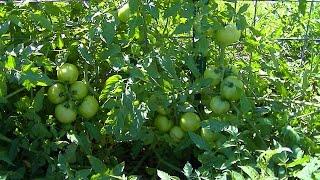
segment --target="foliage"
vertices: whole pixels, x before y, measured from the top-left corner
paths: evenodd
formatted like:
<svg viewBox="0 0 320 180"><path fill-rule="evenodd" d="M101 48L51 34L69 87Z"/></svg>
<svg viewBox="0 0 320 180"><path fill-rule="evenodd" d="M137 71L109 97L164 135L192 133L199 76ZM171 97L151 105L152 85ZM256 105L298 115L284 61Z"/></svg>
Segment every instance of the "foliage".
<svg viewBox="0 0 320 180"><path fill-rule="evenodd" d="M254 2L191 0L184 1L176 0L148 1L128 0L130 10L119 21L118 10L126 2L93 0L89 2L76 1L14 4L11 0L0 8L0 179L216 179L320 179L320 141L319 130L320 126L319 53L319 42L305 39L316 39L320 37L319 20L320 4L302 0L298 2L259 2L255 8ZM79 115L73 123L61 124L55 116L55 104L50 103L47 93L50 86L61 82L57 76L58 67L66 63L74 64L79 70L78 81L86 82L90 96L99 100L98 112L89 119ZM233 91L240 93L233 98L222 99L231 106L220 114L215 113L210 104L213 97L221 96L222 86L229 75L235 76L237 82ZM219 44L216 34L229 24L234 24L241 33L240 40L228 46ZM192 132L180 127L181 115L192 112L201 118L201 126ZM203 77L206 67L219 67L219 77L213 85L210 75ZM175 129L160 131L154 121L160 115ZM282 37L299 37L302 41L283 41ZM210 138L202 134L204 127ZM75 104L82 104L79 99Z"/></svg>

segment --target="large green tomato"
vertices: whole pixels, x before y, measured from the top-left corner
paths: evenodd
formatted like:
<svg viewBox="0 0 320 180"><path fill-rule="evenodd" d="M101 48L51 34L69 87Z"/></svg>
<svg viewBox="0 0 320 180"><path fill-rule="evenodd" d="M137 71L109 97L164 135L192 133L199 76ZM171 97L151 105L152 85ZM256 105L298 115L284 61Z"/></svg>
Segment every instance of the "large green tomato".
<svg viewBox="0 0 320 180"><path fill-rule="evenodd" d="M49 101L53 103L54 104L59 104L65 101L67 97L66 96L66 90L64 86L65 85L63 85L59 83L58 83L56 84L55 84L49 87L47 94L48 96Z"/></svg>
<svg viewBox="0 0 320 180"><path fill-rule="evenodd" d="M234 24L230 24L217 31L216 38L216 39L220 45L225 46L227 46L238 41L239 40L241 35L241 31L237 29L236 25Z"/></svg>
<svg viewBox="0 0 320 180"><path fill-rule="evenodd" d="M177 126L173 126L175 127L171 128L170 133L171 138L175 141L180 141L182 138L183 140L183 138L185 134L183 130L182 131L181 127Z"/></svg>
<svg viewBox="0 0 320 180"><path fill-rule="evenodd" d="M88 92L88 88L86 84L83 82L81 81L77 81L71 85L70 88L71 93L73 98L77 100L81 99L87 96Z"/></svg>
<svg viewBox="0 0 320 180"><path fill-rule="evenodd" d="M222 99L221 96L217 96L213 97L210 103L210 109L216 114L218 114L227 113L225 112L229 111L230 107L230 103L229 102Z"/></svg>
<svg viewBox="0 0 320 180"><path fill-rule="evenodd" d="M118 17L121 22L127 22L130 17L131 12L130 11L129 3L126 3L125 5L121 7L118 11Z"/></svg>
<svg viewBox="0 0 320 180"><path fill-rule="evenodd" d="M79 114L85 118L90 118L94 116L98 111L99 107L99 104L95 97L89 95L84 98L82 103L79 105L78 110Z"/></svg>
<svg viewBox="0 0 320 180"><path fill-rule="evenodd" d="M214 132L209 129L211 128L201 128L201 134L202 138L206 140L208 142L213 142L216 138Z"/></svg>
<svg viewBox="0 0 320 180"><path fill-rule="evenodd" d="M154 124L157 129L159 129L159 131L164 132L168 132L171 128L173 126L173 122L167 118L168 117L162 115L158 115L155 119Z"/></svg>
<svg viewBox="0 0 320 180"><path fill-rule="evenodd" d="M72 64L68 63L66 63L59 67L58 66L57 72L57 76L60 81L63 81L71 84L75 82L78 78L79 72L76 66Z"/></svg>
<svg viewBox="0 0 320 180"><path fill-rule="evenodd" d="M73 108L73 106L68 102L64 102L66 103L58 104L55 108L55 116L59 122L67 124L72 122L76 120L77 113L76 112Z"/></svg>
<svg viewBox="0 0 320 180"><path fill-rule="evenodd" d="M192 112L188 112L184 114L183 114L180 120L180 124L181 128L185 131L195 131L200 128L200 121L201 123L200 117L196 114Z"/></svg>
<svg viewBox="0 0 320 180"><path fill-rule="evenodd" d="M223 77L223 68L221 67L217 67L211 66L207 68L204 73L204 78L207 78L211 80L212 87L213 86L214 86L218 85Z"/></svg>
<svg viewBox="0 0 320 180"><path fill-rule="evenodd" d="M235 100L235 101L240 99L241 94L243 90L243 84L241 80L240 80L235 76L229 76L223 80L221 88L221 94L223 98L230 100Z"/></svg>

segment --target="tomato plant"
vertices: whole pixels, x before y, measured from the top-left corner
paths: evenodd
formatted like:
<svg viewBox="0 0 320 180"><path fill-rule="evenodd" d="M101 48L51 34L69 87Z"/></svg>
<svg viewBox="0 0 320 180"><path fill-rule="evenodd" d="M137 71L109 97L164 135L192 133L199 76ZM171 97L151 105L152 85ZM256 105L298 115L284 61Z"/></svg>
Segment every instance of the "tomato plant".
<svg viewBox="0 0 320 180"><path fill-rule="evenodd" d="M191 112L186 112L188 113L185 113L181 116L180 123L181 128L185 131L195 131L200 128L200 121L201 121L199 116L195 113Z"/></svg>
<svg viewBox="0 0 320 180"><path fill-rule="evenodd" d="M320 125L319 104L319 33L320 5L313 1L284 2L280 1L251 3L246 1L190 1L168 0L158 1L116 0L112 1L83 1L23 2L9 1L1 2L0 13L0 178L5 179L319 179L320 150L319 129Z"/></svg>
<svg viewBox="0 0 320 180"><path fill-rule="evenodd" d="M243 83L235 76L227 76L223 81L221 89L221 93L222 97L227 99L230 100L239 100L242 92L243 90Z"/></svg>
<svg viewBox="0 0 320 180"><path fill-rule="evenodd" d="M49 87L49 88L47 93L49 101L55 104L59 104L63 102L67 99L67 94L66 94L67 92L63 84L62 84L59 83L55 84Z"/></svg>
<svg viewBox="0 0 320 180"><path fill-rule="evenodd" d="M168 117L161 115L159 115L155 118L154 123L155 126L159 131L164 132L168 132L171 128L173 126L173 122L167 118Z"/></svg>
<svg viewBox="0 0 320 180"><path fill-rule="evenodd" d="M58 104L55 109L55 116L59 122L66 124L70 123L76 120L77 115L76 111L73 106L72 103L73 102L65 102L67 103Z"/></svg>
<svg viewBox="0 0 320 180"><path fill-rule="evenodd" d="M229 102L224 100L219 96L216 96L212 98L210 103L210 107L212 111L216 114L222 114L228 112L230 108L230 104Z"/></svg>
<svg viewBox="0 0 320 180"><path fill-rule="evenodd" d="M171 128L170 132L170 136L174 141L178 141L182 140L185 135L184 131L180 128L182 127L176 126L175 126Z"/></svg>
<svg viewBox="0 0 320 180"><path fill-rule="evenodd" d="M221 44L223 46L227 46L238 41L241 35L241 31L239 30L238 29L235 24L230 24L228 25L227 25L221 29L217 31L216 38L219 44Z"/></svg>
<svg viewBox="0 0 320 180"><path fill-rule="evenodd" d="M57 74L58 80L70 83L71 84L75 82L78 78L79 72L76 66L72 64L68 63L66 63L57 68Z"/></svg>
<svg viewBox="0 0 320 180"><path fill-rule="evenodd" d="M79 104L78 110L79 114L85 118L91 118L98 112L99 108L99 104L95 97L94 97L90 95L85 97L80 105Z"/></svg>
<svg viewBox="0 0 320 180"><path fill-rule="evenodd" d="M80 81L76 81L75 83L71 84L70 89L71 93L73 98L78 100L83 98L87 96L88 92L88 88L86 84L84 82Z"/></svg>

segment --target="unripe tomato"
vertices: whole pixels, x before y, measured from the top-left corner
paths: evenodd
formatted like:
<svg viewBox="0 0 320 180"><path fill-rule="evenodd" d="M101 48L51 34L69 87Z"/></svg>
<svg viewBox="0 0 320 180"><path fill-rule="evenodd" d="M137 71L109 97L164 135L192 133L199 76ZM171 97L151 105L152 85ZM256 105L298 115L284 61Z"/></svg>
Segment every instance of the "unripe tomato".
<svg viewBox="0 0 320 180"><path fill-rule="evenodd" d="M167 115L169 113L167 112L168 110L162 106L159 105L156 110L159 114L163 115Z"/></svg>
<svg viewBox="0 0 320 180"><path fill-rule="evenodd" d="M217 43L223 46L227 46L238 41L239 40L241 35L241 31L237 29L236 25L234 24L230 24L217 31L216 37Z"/></svg>
<svg viewBox="0 0 320 180"><path fill-rule="evenodd" d="M78 108L79 114L85 118L90 118L94 116L98 111L99 107L99 103L98 102L95 98L95 97L89 95L84 98L83 101Z"/></svg>
<svg viewBox="0 0 320 180"><path fill-rule="evenodd" d="M77 81L79 73L77 67L74 65L69 63L65 63L60 67L58 67L57 72L57 76L60 81L63 81L71 84Z"/></svg>
<svg viewBox="0 0 320 180"><path fill-rule="evenodd" d="M241 80L240 80L235 76L229 76L223 80L221 88L221 94L223 98L230 100L239 100L241 95L241 93L243 90L243 84Z"/></svg>
<svg viewBox="0 0 320 180"><path fill-rule="evenodd" d="M131 12L130 11L129 3L126 3L125 5L121 7L118 11L118 17L121 22L127 22L130 17Z"/></svg>
<svg viewBox="0 0 320 180"><path fill-rule="evenodd" d="M86 84L83 82L81 81L77 81L71 85L70 88L71 93L73 98L77 100L81 99L87 96L88 92L88 88Z"/></svg>
<svg viewBox="0 0 320 180"><path fill-rule="evenodd" d="M182 138L183 140L183 138L185 134L183 130L182 131L181 127L177 126L173 126L175 127L171 128L170 133L171 138L175 141L180 141Z"/></svg>
<svg viewBox="0 0 320 180"><path fill-rule="evenodd" d="M66 103L58 104L55 108L55 116L59 122L67 124L72 122L76 120L77 113L76 112L73 107L73 105L69 102L64 102Z"/></svg>
<svg viewBox="0 0 320 180"><path fill-rule="evenodd" d="M202 138L208 142L209 143L214 143L212 142L216 140L215 134L214 132L209 129L211 128L201 128L201 134Z"/></svg>
<svg viewBox="0 0 320 180"><path fill-rule="evenodd" d="M213 97L210 103L210 108L215 114L219 114L226 113L228 110L229 112L230 107L230 103L228 101L222 100L223 99L219 96L214 96L216 97Z"/></svg>
<svg viewBox="0 0 320 180"><path fill-rule="evenodd" d="M173 126L173 122L167 118L168 117L162 115L158 115L155 119L154 124L157 129L162 132L168 132L171 128Z"/></svg>
<svg viewBox="0 0 320 180"><path fill-rule="evenodd" d="M54 104L59 104L65 101L67 97L66 96L66 90L64 86L65 85L63 85L59 83L58 83L56 84L55 84L49 87L47 94L48 96L49 101L53 103Z"/></svg>
<svg viewBox="0 0 320 180"><path fill-rule="evenodd" d="M200 128L200 121L201 123L200 117L196 114L192 112L188 112L184 114L183 114L180 120L180 127L185 131L195 131Z"/></svg>
<svg viewBox="0 0 320 180"><path fill-rule="evenodd" d="M221 67L217 67L211 66L207 68L204 72L204 78L207 78L211 80L211 85L214 86L218 85L223 77L223 68Z"/></svg>

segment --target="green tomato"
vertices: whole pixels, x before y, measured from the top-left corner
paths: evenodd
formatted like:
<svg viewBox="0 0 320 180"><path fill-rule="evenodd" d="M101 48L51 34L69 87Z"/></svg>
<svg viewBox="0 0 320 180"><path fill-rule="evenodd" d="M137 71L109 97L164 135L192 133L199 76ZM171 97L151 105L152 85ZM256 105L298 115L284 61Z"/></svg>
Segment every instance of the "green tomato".
<svg viewBox="0 0 320 180"><path fill-rule="evenodd" d="M88 119L92 117L97 113L99 108L99 104L95 97L89 95L85 97L80 105L79 104L78 110L80 115Z"/></svg>
<svg viewBox="0 0 320 180"><path fill-rule="evenodd" d="M118 11L118 17L121 22L127 22L130 17L131 13L130 10L129 3L126 3L125 5L121 7Z"/></svg>
<svg viewBox="0 0 320 180"><path fill-rule="evenodd" d="M217 31L216 37L217 43L223 46L227 46L238 41L239 40L241 35L241 31L237 29L236 25L234 24L230 24Z"/></svg>
<svg viewBox="0 0 320 180"><path fill-rule="evenodd" d="M240 99L241 94L243 90L243 84L241 80L240 80L235 76L229 76L223 80L221 88L221 94L223 98L227 99L232 101L233 99L235 101Z"/></svg>
<svg viewBox="0 0 320 180"><path fill-rule="evenodd" d="M169 113L167 112L168 110L162 106L159 105L156 110L158 114L159 113L161 115L166 115Z"/></svg>
<svg viewBox="0 0 320 180"><path fill-rule="evenodd" d="M182 131L181 127L177 126L173 126L175 127L171 128L170 133L170 135L173 140L178 142L179 140L180 142L181 138L182 140L185 134L183 130Z"/></svg>
<svg viewBox="0 0 320 180"><path fill-rule="evenodd" d="M76 112L73 108L73 106L68 102L64 102L66 103L58 104L55 108L55 116L59 122L66 124L70 123L76 120L77 113Z"/></svg>
<svg viewBox="0 0 320 180"><path fill-rule="evenodd" d="M71 85L70 88L71 93L73 98L77 100L83 99L83 98L87 96L88 92L88 87L84 82L80 81L77 81Z"/></svg>
<svg viewBox="0 0 320 180"><path fill-rule="evenodd" d="M185 131L195 131L200 128L200 121L201 123L200 117L196 114L192 112L188 112L184 114L183 114L180 120L180 127Z"/></svg>
<svg viewBox="0 0 320 180"><path fill-rule="evenodd" d="M59 104L65 101L67 97L66 96L66 90L64 86L65 85L63 85L59 83L55 84L49 87L47 94L48 96L49 101L54 104Z"/></svg>
<svg viewBox="0 0 320 180"><path fill-rule="evenodd" d="M168 117L162 115L158 115L155 119L154 124L157 129L162 132L168 132L171 128L173 126L173 122L167 118Z"/></svg>
<svg viewBox="0 0 320 180"><path fill-rule="evenodd" d="M211 85L214 86L218 85L223 77L223 68L221 67L217 67L211 66L207 68L204 72L204 78L207 78L211 80Z"/></svg>
<svg viewBox="0 0 320 180"><path fill-rule="evenodd" d="M57 74L58 80L66 82L71 84L75 82L78 78L79 72L76 66L72 64L68 63L66 63L57 69Z"/></svg>
<svg viewBox="0 0 320 180"><path fill-rule="evenodd" d="M228 101L222 100L221 96L217 96L213 97L210 103L210 109L216 114L222 114L228 112L230 108L230 103Z"/></svg>
<svg viewBox="0 0 320 180"><path fill-rule="evenodd" d="M237 66L233 65L228 65L225 70L225 74L224 72L225 77L232 76L238 76L239 74L239 68L238 70Z"/></svg>
<svg viewBox="0 0 320 180"><path fill-rule="evenodd" d="M216 140L215 134L214 132L209 129L211 128L201 128L201 133L200 133L203 139L207 141L209 143L214 143L212 142Z"/></svg>

